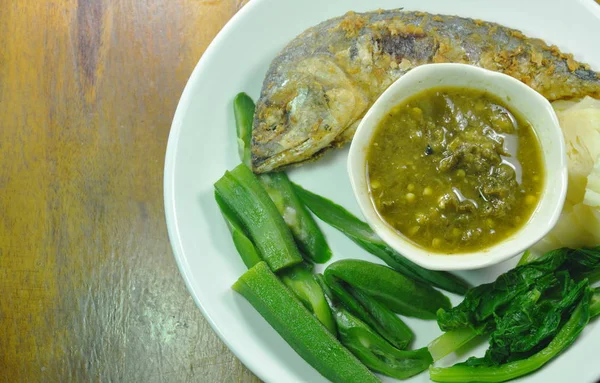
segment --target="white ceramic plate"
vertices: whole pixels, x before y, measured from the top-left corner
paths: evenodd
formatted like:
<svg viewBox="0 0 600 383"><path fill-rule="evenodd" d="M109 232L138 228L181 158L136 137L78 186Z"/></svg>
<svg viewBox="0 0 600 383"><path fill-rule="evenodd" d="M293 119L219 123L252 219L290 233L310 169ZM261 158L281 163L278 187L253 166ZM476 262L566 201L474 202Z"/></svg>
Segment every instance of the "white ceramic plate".
<svg viewBox="0 0 600 383"><path fill-rule="evenodd" d="M597 45L600 34L600 8L591 0L505 0L501 1L467 0L458 1L436 0L252 0L222 30L207 50L195 69L183 93L175 115L167 148L164 183L166 218L175 257L190 292L215 331L248 368L266 382L326 382L324 378L299 357L244 299L229 288L245 270L213 198L213 184L224 172L238 164L232 101L237 92L244 91L256 99L269 63L286 43L308 27L351 10L359 11L398 8L464 16L497 22L521 30L527 35L541 38L600 71L600 50ZM600 354L600 328L597 321L586 328L583 334L570 349L538 372L520 381L525 382L595 382L600 376L600 366L597 361ZM291 171L290 177L308 189L332 199L359 216L359 209L353 197L346 170L347 150L338 150L313 163ZM379 262L376 258L361 250L341 234L325 225L321 224L335 255L333 261L345 257L358 258ZM415 348L423 346L440 334L435 322L410 319L406 321L416 334ZM490 281L515 264L514 259L492 268L461 273L474 284ZM409 382L429 382L428 373L422 373ZM451 355L443 362L449 364L459 359ZM482 353L486 345L480 345L477 352ZM454 295L453 304L461 300Z"/></svg>

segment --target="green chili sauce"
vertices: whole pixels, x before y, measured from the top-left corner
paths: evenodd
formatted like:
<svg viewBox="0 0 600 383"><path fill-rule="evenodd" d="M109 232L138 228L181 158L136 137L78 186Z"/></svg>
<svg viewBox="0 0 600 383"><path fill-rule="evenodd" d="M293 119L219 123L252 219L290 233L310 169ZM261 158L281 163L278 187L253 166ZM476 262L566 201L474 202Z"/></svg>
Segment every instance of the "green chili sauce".
<svg viewBox="0 0 600 383"><path fill-rule="evenodd" d="M481 250L506 239L526 223L538 204L544 181L544 172L541 148L534 130L529 122L509 109L500 98L485 92L472 89L444 87L425 91L411 97L392 109L380 123L370 144L367 155L367 173L372 201L380 216L392 227L423 248L440 253L457 253Z"/></svg>

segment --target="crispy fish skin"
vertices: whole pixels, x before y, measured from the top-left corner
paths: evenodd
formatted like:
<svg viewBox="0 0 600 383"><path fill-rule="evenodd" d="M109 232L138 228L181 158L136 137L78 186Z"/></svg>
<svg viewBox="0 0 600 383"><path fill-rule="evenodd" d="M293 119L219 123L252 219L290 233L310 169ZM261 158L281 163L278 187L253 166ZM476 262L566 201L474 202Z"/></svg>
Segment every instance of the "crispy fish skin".
<svg viewBox="0 0 600 383"><path fill-rule="evenodd" d="M412 68L421 64L450 62L471 64L510 75L530 86L551 101L555 100L588 96L600 98L600 75L590 69L588 65L575 61L572 55L561 53L556 46L548 46L541 39L528 38L519 31L496 24L462 17L393 10L362 13L349 12L344 16L328 20L308 29L289 43L272 62L266 76L257 106L252 135L252 154L253 170L258 173L276 171L288 166L313 160L330 148L341 146L350 140L363 115L382 92L393 82Z"/></svg>

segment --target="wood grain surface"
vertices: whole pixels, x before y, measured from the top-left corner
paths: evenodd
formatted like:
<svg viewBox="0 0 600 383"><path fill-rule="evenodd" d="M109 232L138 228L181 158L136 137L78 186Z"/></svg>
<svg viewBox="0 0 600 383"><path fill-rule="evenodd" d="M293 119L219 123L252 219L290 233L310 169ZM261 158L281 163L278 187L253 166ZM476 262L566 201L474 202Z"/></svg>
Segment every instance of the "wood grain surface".
<svg viewBox="0 0 600 383"><path fill-rule="evenodd" d="M0 0L0 382L258 382L217 338L187 292L172 256L164 221L162 181L165 150L172 117L186 81L205 48L228 19L241 7L241 1L222 0Z"/></svg>

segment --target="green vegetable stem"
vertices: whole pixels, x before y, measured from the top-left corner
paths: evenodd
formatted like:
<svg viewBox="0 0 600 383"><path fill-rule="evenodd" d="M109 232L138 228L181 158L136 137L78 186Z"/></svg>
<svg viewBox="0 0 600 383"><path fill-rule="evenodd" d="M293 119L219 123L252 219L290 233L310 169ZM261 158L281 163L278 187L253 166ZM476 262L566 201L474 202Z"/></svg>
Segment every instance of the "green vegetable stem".
<svg viewBox="0 0 600 383"><path fill-rule="evenodd" d="M461 328L449 331L444 333L440 336L432 341L428 346L428 349L432 356L434 362L437 361L454 352L477 336L478 332L470 328Z"/></svg>
<svg viewBox="0 0 600 383"><path fill-rule="evenodd" d="M443 308L447 309L451 307L449 299L441 293L428 285L413 280L388 267L360 260L347 259L335 262L328 266L324 274L328 283L335 278L340 279L357 290L366 294L395 312L403 315L426 319L435 319L437 310Z"/></svg>
<svg viewBox="0 0 600 383"><path fill-rule="evenodd" d="M375 234L368 224L360 220L342 207L327 199L304 189L298 185L294 184L294 188L298 196L311 211L322 220L340 231L364 249L382 260L399 272L411 278L428 283L450 292L464 295L470 286L466 281L450 273L446 272L428 270L415 264L390 248Z"/></svg>
<svg viewBox="0 0 600 383"><path fill-rule="evenodd" d="M313 218L296 195L291 182L283 171L279 173L262 174L257 177L269 195L291 231L302 253L308 260L318 263L325 263L331 258L332 254L323 234ZM240 158L245 165L252 169L251 158L251 150L252 127L255 105L251 98L246 93L240 93L235 97L233 105L236 124L237 135Z"/></svg>
<svg viewBox="0 0 600 383"><path fill-rule="evenodd" d="M600 287L596 287L593 292L591 299L590 306L590 317L594 318L595 317L599 315L600 315Z"/></svg>
<svg viewBox="0 0 600 383"><path fill-rule="evenodd" d="M522 255L517 265L518 266L528 263L534 260L535 258L534 254L529 250L526 250Z"/></svg>
<svg viewBox="0 0 600 383"><path fill-rule="evenodd" d="M269 265L273 272L302 262L302 258L298 250L290 232L274 204L254 175L245 165L241 164L230 172L226 172L224 176L214 184L218 196L226 206L228 206L233 215L239 219L261 256Z"/></svg>
<svg viewBox="0 0 600 383"><path fill-rule="evenodd" d="M326 378L335 383L360 383L379 382L378 378L374 375L323 326L282 283L271 271L265 262L260 262L249 270L233 285L233 289L244 297L302 358Z"/></svg>

